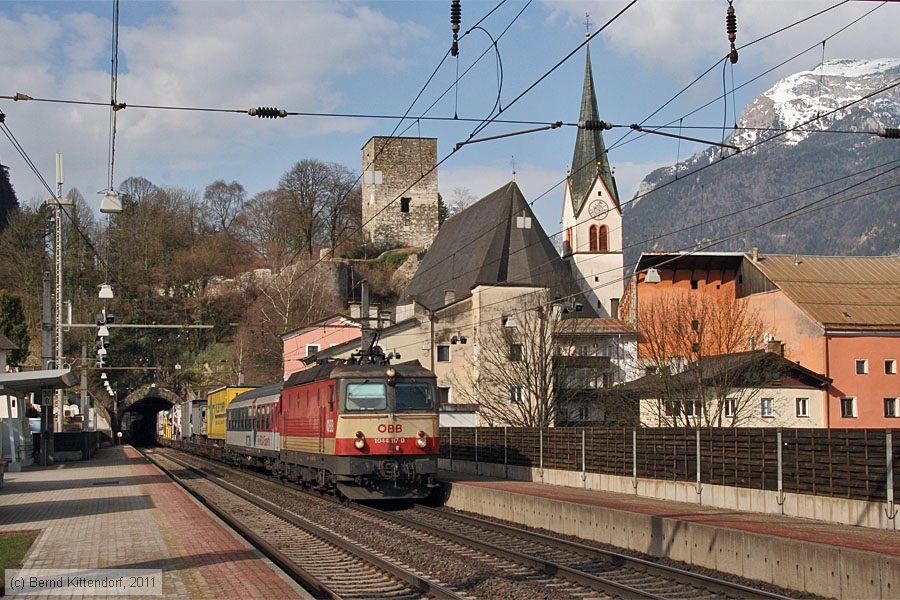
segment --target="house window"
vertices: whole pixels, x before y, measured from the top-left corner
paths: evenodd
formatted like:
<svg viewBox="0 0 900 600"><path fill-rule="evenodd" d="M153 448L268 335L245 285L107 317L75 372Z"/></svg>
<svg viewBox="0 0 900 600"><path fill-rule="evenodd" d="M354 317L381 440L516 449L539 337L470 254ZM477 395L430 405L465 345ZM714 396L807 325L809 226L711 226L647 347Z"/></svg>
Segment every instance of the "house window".
<svg viewBox="0 0 900 600"><path fill-rule="evenodd" d="M320 348L319 345L311 344L306 346L306 356L308 357L313 355L319 352Z"/></svg>
<svg viewBox="0 0 900 600"><path fill-rule="evenodd" d="M402 213L410 213L410 206L411 198L407 197L402 197L401 202L400 209Z"/></svg>
<svg viewBox="0 0 900 600"><path fill-rule="evenodd" d="M509 400L511 404L521 404L523 400L523 391L521 386L514 386L509 386Z"/></svg>
<svg viewBox="0 0 900 600"><path fill-rule="evenodd" d="M450 362L451 358L450 353L450 345L437 345L437 362Z"/></svg>
<svg viewBox="0 0 900 600"><path fill-rule="evenodd" d="M898 398L894 397L892 398L884 398L884 416L887 418L894 418L898 417Z"/></svg>
<svg viewBox="0 0 900 600"><path fill-rule="evenodd" d="M796 408L796 417L808 417L808 398L796 398L795 402Z"/></svg>
<svg viewBox="0 0 900 600"><path fill-rule="evenodd" d="M438 387L439 406L444 406L450 404L451 400L451 387Z"/></svg>
<svg viewBox="0 0 900 600"><path fill-rule="evenodd" d="M681 401L664 401L664 414L667 416L679 416L681 413Z"/></svg>
<svg viewBox="0 0 900 600"><path fill-rule="evenodd" d="M598 242L599 252L609 252L608 233L608 228L606 225L602 225L599 229L598 236Z"/></svg>
<svg viewBox="0 0 900 600"><path fill-rule="evenodd" d="M517 321L515 317L511 316L503 316L501 319L502 327L515 328L517 327Z"/></svg>
<svg viewBox="0 0 900 600"><path fill-rule="evenodd" d="M698 401L694 400L684 401L682 406L683 408L683 414L686 416L694 416L701 413L701 407Z"/></svg>
<svg viewBox="0 0 900 600"><path fill-rule="evenodd" d="M598 236L598 229L596 225L591 225L589 228L589 250L592 252L598 252L598 245L599 241Z"/></svg>
<svg viewBox="0 0 900 600"><path fill-rule="evenodd" d="M761 417L766 418L774 418L774 398L761 398Z"/></svg>
<svg viewBox="0 0 900 600"><path fill-rule="evenodd" d="M516 222L517 228L522 229L531 229L532 224L531 217L523 216L516 216Z"/></svg>
<svg viewBox="0 0 900 600"><path fill-rule="evenodd" d="M727 417L732 418L735 416L736 408L736 400L733 398L729 398L725 400L724 409L724 416Z"/></svg>
<svg viewBox="0 0 900 600"><path fill-rule="evenodd" d="M565 231L565 238L563 252L564 256L572 253L573 243L572 227L568 227Z"/></svg>
<svg viewBox="0 0 900 600"><path fill-rule="evenodd" d="M520 362L522 359L522 351L523 349L521 344L510 344L509 349L509 360L512 362Z"/></svg>
<svg viewBox="0 0 900 600"><path fill-rule="evenodd" d="M841 418L852 418L856 417L856 398L852 397L842 397L840 400Z"/></svg>
<svg viewBox="0 0 900 600"><path fill-rule="evenodd" d="M856 367L856 374L868 374L868 361L865 359L858 359L855 361Z"/></svg>
<svg viewBox="0 0 900 600"><path fill-rule="evenodd" d="M573 416L573 420L578 421L588 421L590 417L590 408L587 406L579 406L574 412Z"/></svg>
<svg viewBox="0 0 900 600"><path fill-rule="evenodd" d="M897 373L896 366L896 359L886 359L884 362L884 370L885 374L894 375Z"/></svg>
<svg viewBox="0 0 900 600"><path fill-rule="evenodd" d="M693 290L697 290L698 288L698 280L692 280L694 279L690 280L691 289Z"/></svg>

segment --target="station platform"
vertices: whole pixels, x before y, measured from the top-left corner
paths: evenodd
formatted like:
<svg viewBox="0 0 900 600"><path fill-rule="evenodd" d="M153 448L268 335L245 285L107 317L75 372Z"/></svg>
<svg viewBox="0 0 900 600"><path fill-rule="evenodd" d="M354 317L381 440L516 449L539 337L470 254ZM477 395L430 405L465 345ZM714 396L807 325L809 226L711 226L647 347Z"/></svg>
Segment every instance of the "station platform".
<svg viewBox="0 0 900 600"><path fill-rule="evenodd" d="M440 471L439 478L446 486L445 494L447 507L608 544L660 558L665 558L773 584L786 589L834 598L900 598L900 531L842 525L786 516L739 511L633 495Z"/></svg>
<svg viewBox="0 0 900 600"><path fill-rule="evenodd" d="M25 469L21 472L7 474L4 488L0 492L0 532L19 531L40 531L22 566L27 569L160 569L163 573L163 598L239 597L244 598L310 598L306 592L205 508L147 461L132 447L101 448L92 460Z"/></svg>

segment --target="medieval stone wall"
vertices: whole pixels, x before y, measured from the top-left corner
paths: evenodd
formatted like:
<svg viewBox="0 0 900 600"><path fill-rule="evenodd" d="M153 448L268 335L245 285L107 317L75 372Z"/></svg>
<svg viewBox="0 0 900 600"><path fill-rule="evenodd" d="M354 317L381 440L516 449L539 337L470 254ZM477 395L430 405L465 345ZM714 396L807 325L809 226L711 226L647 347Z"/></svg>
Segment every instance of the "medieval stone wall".
<svg viewBox="0 0 900 600"><path fill-rule="evenodd" d="M362 215L366 234L373 243L426 248L430 246L438 230L438 184L436 164L437 156L437 140L433 138L392 138L376 136L370 139L362 150L363 181L362 186Z"/></svg>

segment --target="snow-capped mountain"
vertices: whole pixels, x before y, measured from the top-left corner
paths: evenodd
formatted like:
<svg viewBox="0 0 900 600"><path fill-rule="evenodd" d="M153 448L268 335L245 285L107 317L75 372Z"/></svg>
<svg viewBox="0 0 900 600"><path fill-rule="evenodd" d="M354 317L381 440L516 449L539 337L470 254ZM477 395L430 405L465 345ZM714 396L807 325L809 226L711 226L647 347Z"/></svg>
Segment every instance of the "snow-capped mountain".
<svg viewBox="0 0 900 600"><path fill-rule="evenodd" d="M785 77L745 108L728 142L743 151L723 161L723 150L711 146L674 166L660 168L645 176L633 201L625 206L626 263L632 262L642 250L679 250L732 235L820 199L813 210L781 223L747 232L709 250L744 250L757 245L763 252L826 254L887 254L900 252L900 229L898 225L900 187L895 187L900 176L900 140L880 138L870 132L900 125L900 86L877 93L900 81L900 58L869 60L831 60L813 69ZM871 93L872 97L829 114ZM862 183L866 179L896 166L895 170ZM694 170L721 161L694 174Z"/></svg>

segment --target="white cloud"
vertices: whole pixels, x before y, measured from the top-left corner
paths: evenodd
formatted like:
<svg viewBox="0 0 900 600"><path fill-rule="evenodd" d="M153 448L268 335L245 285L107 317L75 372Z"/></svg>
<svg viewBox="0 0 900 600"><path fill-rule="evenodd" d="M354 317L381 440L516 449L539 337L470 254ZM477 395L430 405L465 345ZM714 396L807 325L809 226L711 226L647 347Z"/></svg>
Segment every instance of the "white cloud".
<svg viewBox="0 0 900 600"><path fill-rule="evenodd" d="M393 20L374 9L349 4L310 2L179 2L138 24L120 27L119 101L129 104L155 104L245 109L262 105L302 111L334 111L347 101L341 93L342 80L362 72L392 72L403 67L402 52L406 44L425 35L424 30L415 24ZM178 174L232 159L236 147L251 153L270 149L276 141L331 132L356 131L368 125L366 121L290 118L275 122L243 116L129 108L118 112L117 181L131 174L142 173L148 164L179 179ZM0 39L4 39L4 58L0 63L1 93L23 92L35 97L64 98L108 102L111 20L86 12L42 14L26 5L26 14L0 18ZM67 187L78 186L88 196L105 185L109 114L103 107L66 106L31 103L3 103L10 126L44 174L52 178L53 151L66 152ZM0 158L11 167L18 194L23 200L33 194L45 195L5 142L0 147Z"/></svg>
<svg viewBox="0 0 900 600"><path fill-rule="evenodd" d="M680 81L688 81L698 74L697 67L706 67L725 56L729 49L725 28L726 3L703 0L641 0L618 19L601 35L615 52L630 59L638 59L648 71L661 71ZM751 68L777 63L810 46L877 6L873 3L849 3L741 51L736 71L751 62ZM888 4L826 43L826 58L872 58L897 56L896 24L900 18L900 6ZM831 6L832 2L817 0L756 0L735 3L737 19L737 46L742 45ZM625 3L579 1L568 2L547 1L548 21L571 28L584 28L584 12L591 12L594 30L614 15ZM817 63L822 55L812 51L801 64L790 66L786 72L793 72Z"/></svg>

